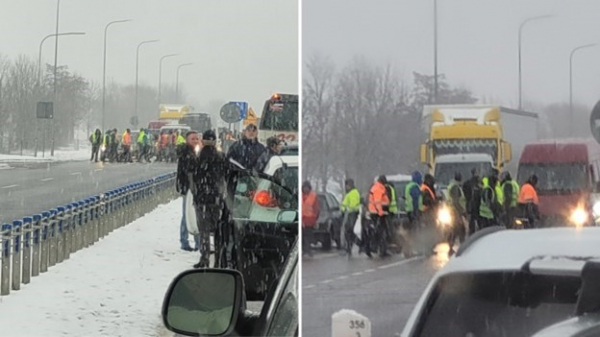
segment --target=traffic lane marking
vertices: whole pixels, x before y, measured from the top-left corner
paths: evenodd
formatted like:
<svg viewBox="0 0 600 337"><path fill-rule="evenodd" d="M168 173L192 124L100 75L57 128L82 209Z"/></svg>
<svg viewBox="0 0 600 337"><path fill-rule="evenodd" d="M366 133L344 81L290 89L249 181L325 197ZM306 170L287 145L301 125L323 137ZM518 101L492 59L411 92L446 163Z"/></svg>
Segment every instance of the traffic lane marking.
<svg viewBox="0 0 600 337"><path fill-rule="evenodd" d="M16 185L8 185L1 188L3 189L7 189L19 186L15 184Z"/></svg>

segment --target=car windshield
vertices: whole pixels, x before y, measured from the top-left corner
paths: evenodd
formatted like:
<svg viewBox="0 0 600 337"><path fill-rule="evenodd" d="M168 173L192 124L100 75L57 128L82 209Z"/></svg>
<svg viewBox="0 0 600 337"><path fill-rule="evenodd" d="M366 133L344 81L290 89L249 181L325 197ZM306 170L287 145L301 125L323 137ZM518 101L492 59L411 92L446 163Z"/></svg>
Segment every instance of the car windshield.
<svg viewBox="0 0 600 337"><path fill-rule="evenodd" d="M569 318L574 312L581 283L579 278L574 277L535 275L519 272L491 272L471 274L467 273L452 274L441 278L435 286L435 289L428 300L427 308L415 335L420 337L449 336L524 337L529 336L547 326Z"/></svg>
<svg viewBox="0 0 600 337"><path fill-rule="evenodd" d="M492 167L489 162L471 162L469 163L440 163L436 164L435 169L435 175L436 183L442 186L447 186L454 177L457 172L461 174L463 181L471 177L471 173L472 169L476 169L480 174L487 174L491 171Z"/></svg>
<svg viewBox="0 0 600 337"><path fill-rule="evenodd" d="M298 131L298 122L299 118L298 111L298 100L294 101L283 101L273 104L269 101L266 102L263 110L263 114L261 117L261 122L260 129L265 130L288 131Z"/></svg>
<svg viewBox="0 0 600 337"><path fill-rule="evenodd" d="M538 182L535 189L540 193L564 192L585 190L589 189L589 183L587 171L587 166L584 164L520 164L517 179L521 183L525 183L534 173L538 178Z"/></svg>

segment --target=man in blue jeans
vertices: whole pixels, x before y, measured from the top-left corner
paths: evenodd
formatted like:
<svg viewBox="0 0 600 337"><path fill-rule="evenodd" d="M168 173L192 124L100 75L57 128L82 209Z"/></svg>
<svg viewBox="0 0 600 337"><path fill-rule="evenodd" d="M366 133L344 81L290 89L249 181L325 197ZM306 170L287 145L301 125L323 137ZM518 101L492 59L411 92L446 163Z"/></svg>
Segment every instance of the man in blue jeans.
<svg viewBox="0 0 600 337"><path fill-rule="evenodd" d="M198 133L194 131L191 131L186 134L186 143L180 145L177 149L178 158L177 177L176 186L177 190L183 197L183 213L180 228L180 248L187 251L198 251L200 238L199 235L194 235L195 247L193 250L188 241L188 232L186 222L186 210L187 194L189 189L192 185L191 181L196 165L197 167L198 161L197 148L199 148L199 138Z"/></svg>

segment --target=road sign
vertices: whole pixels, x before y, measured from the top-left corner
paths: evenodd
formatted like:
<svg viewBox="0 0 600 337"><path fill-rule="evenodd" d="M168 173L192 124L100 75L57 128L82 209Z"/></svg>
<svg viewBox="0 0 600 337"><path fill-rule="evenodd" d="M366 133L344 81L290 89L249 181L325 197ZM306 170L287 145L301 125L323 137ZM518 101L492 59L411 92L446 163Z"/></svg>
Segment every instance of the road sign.
<svg viewBox="0 0 600 337"><path fill-rule="evenodd" d="M600 143L600 101L598 101L594 107L591 114L590 118L590 122L591 132L593 136L598 143Z"/></svg>
<svg viewBox="0 0 600 337"><path fill-rule="evenodd" d="M246 102L232 102L230 103L234 103L239 107L240 111L240 120L245 118L247 114L248 108L248 103Z"/></svg>
<svg viewBox="0 0 600 337"><path fill-rule="evenodd" d="M256 114L254 110L250 107L248 110L248 114L247 115L244 119L243 121L243 125L246 126L250 124L253 124L258 125L258 119Z"/></svg>
<svg viewBox="0 0 600 337"><path fill-rule="evenodd" d="M227 123L234 123L238 122L242 119L241 116L241 111L239 106L234 102L229 102L222 107L220 111L220 118Z"/></svg>
<svg viewBox="0 0 600 337"><path fill-rule="evenodd" d="M38 119L53 119L53 102L39 102L37 103L37 107L36 114Z"/></svg>

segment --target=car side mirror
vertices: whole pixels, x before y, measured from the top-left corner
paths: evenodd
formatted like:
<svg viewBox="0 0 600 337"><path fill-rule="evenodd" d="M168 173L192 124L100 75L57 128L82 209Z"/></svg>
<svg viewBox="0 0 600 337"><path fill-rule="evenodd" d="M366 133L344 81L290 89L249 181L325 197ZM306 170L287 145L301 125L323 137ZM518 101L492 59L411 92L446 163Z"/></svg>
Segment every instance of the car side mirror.
<svg viewBox="0 0 600 337"><path fill-rule="evenodd" d="M279 212L277 220L279 223L288 224L293 224L298 221L297 220L298 216L298 212L297 211L289 210L284 210L280 212Z"/></svg>
<svg viewBox="0 0 600 337"><path fill-rule="evenodd" d="M201 335L218 336L229 335L234 329L243 303L244 293L242 276L237 270L210 269L195 269L183 272L176 277L169 287L164 299L162 310L163 323L167 329L178 334L189 336L197 336Z"/></svg>

